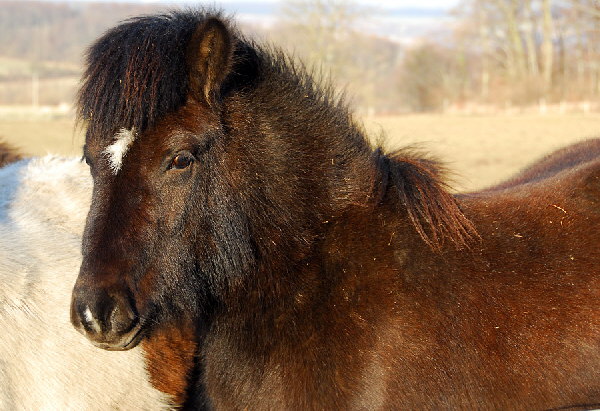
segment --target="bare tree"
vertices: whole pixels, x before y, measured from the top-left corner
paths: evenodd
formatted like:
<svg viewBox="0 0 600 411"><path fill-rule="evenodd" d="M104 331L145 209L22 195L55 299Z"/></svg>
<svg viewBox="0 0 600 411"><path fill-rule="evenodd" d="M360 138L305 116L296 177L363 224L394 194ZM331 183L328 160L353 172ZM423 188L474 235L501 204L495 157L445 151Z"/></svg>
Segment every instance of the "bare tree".
<svg viewBox="0 0 600 411"><path fill-rule="evenodd" d="M542 0L543 28L541 50L543 61L542 71L545 90L547 92L551 89L552 85L554 51L553 40L554 35L552 11L552 0Z"/></svg>
<svg viewBox="0 0 600 411"><path fill-rule="evenodd" d="M287 0L282 3L279 15L280 21L276 37L281 45L289 50L319 75L335 82L339 87L348 89L358 108L369 113L385 102L376 88L383 78L391 78L399 48L389 41L365 33L363 28L372 14L371 10L352 1L332 0Z"/></svg>
<svg viewBox="0 0 600 411"><path fill-rule="evenodd" d="M471 11L461 14L464 26L476 26L473 30L473 37L478 39L475 49L480 53L482 59L490 59L491 63L487 67L484 63L480 73L483 79L489 73L490 84L500 84L507 78L502 87L513 100L521 100L526 103L533 102L542 97L547 100L578 99L591 99L600 97L600 3L596 0L465 0L463 7Z"/></svg>
<svg viewBox="0 0 600 411"><path fill-rule="evenodd" d="M521 24L524 40L527 47L526 51L528 67L528 75L531 77L535 77L539 74L538 57L538 50L536 42L537 26L537 21L532 7L534 0L524 0L524 12Z"/></svg>

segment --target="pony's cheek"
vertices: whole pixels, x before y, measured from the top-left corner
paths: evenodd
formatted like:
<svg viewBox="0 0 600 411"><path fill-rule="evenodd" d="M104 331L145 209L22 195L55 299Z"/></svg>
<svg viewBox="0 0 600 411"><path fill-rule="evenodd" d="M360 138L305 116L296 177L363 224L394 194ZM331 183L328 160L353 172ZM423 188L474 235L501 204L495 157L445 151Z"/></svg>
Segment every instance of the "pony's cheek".
<svg viewBox="0 0 600 411"><path fill-rule="evenodd" d="M136 307L142 318L145 319L152 315L151 311L152 307L150 305L152 298L157 291L157 284L159 284L161 280L161 275L157 269L151 267L146 272L142 273L140 278L136 287Z"/></svg>
<svg viewBox="0 0 600 411"><path fill-rule="evenodd" d="M181 235L187 225L186 221L189 213L190 203L194 201L191 187L185 186L172 186L162 187L155 197L159 199L158 203L150 205L150 211L160 226L168 236L176 238ZM149 198L148 203L151 203Z"/></svg>

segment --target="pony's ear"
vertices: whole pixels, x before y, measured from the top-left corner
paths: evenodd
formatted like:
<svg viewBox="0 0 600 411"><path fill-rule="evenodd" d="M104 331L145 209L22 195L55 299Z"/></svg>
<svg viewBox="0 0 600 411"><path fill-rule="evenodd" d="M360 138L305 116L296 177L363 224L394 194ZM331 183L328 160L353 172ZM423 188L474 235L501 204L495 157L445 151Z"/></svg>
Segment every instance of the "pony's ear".
<svg viewBox="0 0 600 411"><path fill-rule="evenodd" d="M189 73L190 87L194 97L200 101L204 100L211 105L215 102L222 82L230 71L233 53L233 38L225 23L217 18L209 18L198 26L192 36L187 49L187 60L190 69Z"/></svg>

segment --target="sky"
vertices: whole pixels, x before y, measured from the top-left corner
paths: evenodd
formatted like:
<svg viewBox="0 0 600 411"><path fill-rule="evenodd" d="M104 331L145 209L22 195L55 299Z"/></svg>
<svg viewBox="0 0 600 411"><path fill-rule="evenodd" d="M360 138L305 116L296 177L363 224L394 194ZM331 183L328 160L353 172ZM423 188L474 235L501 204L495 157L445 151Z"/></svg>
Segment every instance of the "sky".
<svg viewBox="0 0 600 411"><path fill-rule="evenodd" d="M370 21L362 29L404 44L410 44L432 33L446 30L452 22L452 18L448 16L448 12L459 5L461 0L354 0L360 4L366 6L374 13ZM256 21L258 16L264 22L268 22L269 18L264 18L265 14L271 16L277 12L279 0L220 0L215 3L221 5L225 10L233 12L243 20ZM175 1L173 0L161 0L165 1ZM262 8L262 12L258 11Z"/></svg>
<svg viewBox="0 0 600 411"><path fill-rule="evenodd" d="M421 8L447 9L452 7L458 3L458 0L424 0L420 1L414 0L358 0L358 3L384 7L407 8L412 8L416 7ZM280 0L220 0L215 2L221 4L240 3L276 3ZM178 0L107 0L110 1L126 2L137 3L174 3L181 2ZM99 0L70 0L76 2L80 1L95 2Z"/></svg>
<svg viewBox="0 0 600 411"><path fill-rule="evenodd" d="M460 0L424 0L420 1L416 0L355 0L356 2L373 7L379 7L385 9L418 9L441 10L448 10L456 6ZM69 0L73 2L96 2L100 1L113 2L142 3L162 3L166 4L173 3L209 3L220 4L229 7L241 6L245 8L254 5L276 5L281 0L224 0L210 1L162 0Z"/></svg>
<svg viewBox="0 0 600 411"><path fill-rule="evenodd" d="M409 44L425 36L429 33L445 29L452 20L446 13L459 5L460 0L355 0L354 1L369 8L372 14L372 20L364 26L363 30L385 37L400 43ZM199 5L215 5L234 15L242 21L267 26L275 22L275 16L278 11L280 0L68 0L72 2L101 2L141 3Z"/></svg>

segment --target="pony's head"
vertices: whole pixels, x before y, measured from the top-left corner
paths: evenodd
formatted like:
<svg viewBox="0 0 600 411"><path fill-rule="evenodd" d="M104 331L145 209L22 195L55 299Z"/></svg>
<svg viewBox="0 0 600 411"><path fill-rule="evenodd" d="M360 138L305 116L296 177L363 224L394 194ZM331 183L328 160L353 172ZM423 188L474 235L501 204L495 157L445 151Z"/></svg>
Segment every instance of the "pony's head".
<svg viewBox="0 0 600 411"><path fill-rule="evenodd" d="M242 46L225 19L197 12L138 18L128 21L105 34L90 48L83 85L79 95L79 115L88 127L84 154L94 180L93 198L83 238L83 264L73 292L71 315L73 324L95 344L106 349L126 349L136 345L150 324L156 322L166 312L184 317L210 306L206 299L198 300L252 263L253 250L250 245L238 240L247 235L248 227L231 192L239 190L240 171L224 164L224 154L228 149L225 126L222 119L224 93L240 76L229 75Z"/></svg>
<svg viewBox="0 0 600 411"><path fill-rule="evenodd" d="M21 155L16 148L5 142L0 139L0 167L4 166L22 159Z"/></svg>

